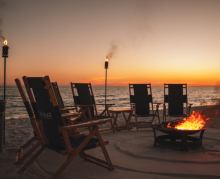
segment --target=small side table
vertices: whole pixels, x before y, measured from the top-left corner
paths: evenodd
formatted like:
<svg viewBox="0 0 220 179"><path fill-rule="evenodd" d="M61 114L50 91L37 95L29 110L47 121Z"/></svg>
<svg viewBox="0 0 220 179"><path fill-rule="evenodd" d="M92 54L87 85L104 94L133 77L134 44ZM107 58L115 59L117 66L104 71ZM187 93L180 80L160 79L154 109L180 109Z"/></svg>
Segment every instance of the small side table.
<svg viewBox="0 0 220 179"><path fill-rule="evenodd" d="M117 131L122 130L129 130L131 129L130 124L131 117L133 110L134 109L130 109L126 108L128 109L113 109L109 110L109 113L113 115L112 116L114 120L114 124L113 124L115 128ZM117 121L118 115L122 113L123 115L123 117L125 121L125 126L118 126ZM128 116L126 117L125 113L128 113Z"/></svg>

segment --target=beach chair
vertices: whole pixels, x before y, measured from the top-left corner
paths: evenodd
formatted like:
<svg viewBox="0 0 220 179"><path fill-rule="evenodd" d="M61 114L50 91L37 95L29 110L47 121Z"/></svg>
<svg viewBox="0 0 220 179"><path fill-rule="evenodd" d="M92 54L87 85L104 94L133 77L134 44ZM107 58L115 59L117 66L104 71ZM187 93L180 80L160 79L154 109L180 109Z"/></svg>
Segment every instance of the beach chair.
<svg viewBox="0 0 220 179"><path fill-rule="evenodd" d="M59 107L62 113L68 113L70 111L78 109L74 106L65 106L60 92L57 82L52 82L52 84L55 95L56 96Z"/></svg>
<svg viewBox="0 0 220 179"><path fill-rule="evenodd" d="M73 121L75 122L75 119L72 121L71 118L72 117L78 115L78 121L80 120L81 122L84 118L85 121L86 117L79 111L78 111L76 106L64 106L64 103L58 86L57 82L52 82L52 86L58 103L59 107L60 110L62 114L71 113L66 116L65 121L65 123L68 124L73 124ZM71 112L74 110L76 110L76 112ZM72 113L72 116L70 116L71 115ZM67 117L69 116L71 117Z"/></svg>
<svg viewBox="0 0 220 179"><path fill-rule="evenodd" d="M189 114L190 114L192 104L189 104L187 98L187 85L186 83L184 84L164 84L164 96L163 115L163 122L167 122L166 121L167 116L174 117L185 117Z"/></svg>
<svg viewBox="0 0 220 179"><path fill-rule="evenodd" d="M59 109L62 115L62 117L64 121L63 121L65 125L70 125L76 123L76 121L80 119L81 117L82 119L82 113L80 112L67 112L67 113L62 110L64 108L60 108L59 102L58 104L59 108ZM23 81L28 95L31 102L32 107L35 115L38 120L39 118L39 116L36 104L36 102L33 92L29 86L28 84L27 77L25 76L23 76ZM79 134L79 132L73 129L72 130L71 135L75 135ZM59 98L62 98L60 94L60 96L58 95L58 99L56 98L58 100L56 101L60 100ZM53 90L54 91L54 88L55 89L53 85L52 84ZM56 96L57 97L56 93L54 92L55 95L55 98ZM43 77L39 77L37 78L41 78Z"/></svg>
<svg viewBox="0 0 220 179"><path fill-rule="evenodd" d="M30 122L33 128L33 137L30 139L16 151L16 156L14 164L16 165L20 164L41 145L46 141L46 138L43 138L43 137L40 131L38 121L37 121L33 111L30 103L27 96L26 95L19 79L15 79L16 84L19 92L21 96L25 107L27 111L28 115L30 119ZM33 145L31 145L35 142L37 142Z"/></svg>
<svg viewBox="0 0 220 179"><path fill-rule="evenodd" d="M34 97L36 100L36 104L40 120L42 121L43 129L46 136L48 142L43 145L18 172L19 173L24 172L27 167L47 148L56 152L63 155L67 155L67 159L63 164L56 172L53 176L53 179L58 177L78 154L86 160L87 160L105 167L110 170L114 169L107 151L105 145L107 145L109 142L102 139L97 126L101 123L106 122L105 119L103 120L92 121L74 125L64 126L62 115L59 109L58 103L55 95L53 89L52 85L48 76L43 77L45 78L26 78L30 89L33 91ZM69 135L68 131L72 129L83 128L86 127L91 127L92 131L86 135L75 137ZM86 153L85 151L97 147L101 147L103 153L106 161L97 158Z"/></svg>
<svg viewBox="0 0 220 179"><path fill-rule="evenodd" d="M159 105L163 103L153 103L151 87L151 86L150 82L149 84L129 84L130 103L131 107L133 110L134 111L132 116L136 117L135 118L135 122L131 122L130 124L132 125L133 124L136 128L138 131L138 128L147 128L152 127L152 124L155 117L159 118L158 119L158 123L160 123L159 111ZM148 117L153 118L149 121L150 120L146 120L150 118Z"/></svg>
<svg viewBox="0 0 220 179"><path fill-rule="evenodd" d="M85 116L90 120L96 120L103 119L111 117L110 116L108 109L111 106L115 104L97 104L96 105L91 83L74 83L70 82L74 101L75 105L79 107ZM97 105L103 105L105 106L103 111L99 114L98 115L97 109ZM110 128L100 129L100 131L111 130L115 131L112 121L111 119L110 122L111 126ZM107 114L107 116L103 116L106 112Z"/></svg>

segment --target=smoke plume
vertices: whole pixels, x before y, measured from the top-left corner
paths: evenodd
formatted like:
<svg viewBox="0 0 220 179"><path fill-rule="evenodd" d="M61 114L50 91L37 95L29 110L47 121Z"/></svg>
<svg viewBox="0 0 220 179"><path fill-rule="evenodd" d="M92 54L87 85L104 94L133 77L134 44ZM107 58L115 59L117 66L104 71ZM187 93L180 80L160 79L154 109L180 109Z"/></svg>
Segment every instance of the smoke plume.
<svg viewBox="0 0 220 179"><path fill-rule="evenodd" d="M118 45L117 45L113 42L110 43L110 48L108 53L107 54L106 58L110 59L109 60L115 57L116 57L116 56L118 52Z"/></svg>
<svg viewBox="0 0 220 179"><path fill-rule="evenodd" d="M1 27L3 23L3 20L0 16L0 39L3 39L4 41L3 31ZM0 1L0 9L1 9L5 6L5 2L4 1ZM1 14L0 13L0 15L1 15Z"/></svg>

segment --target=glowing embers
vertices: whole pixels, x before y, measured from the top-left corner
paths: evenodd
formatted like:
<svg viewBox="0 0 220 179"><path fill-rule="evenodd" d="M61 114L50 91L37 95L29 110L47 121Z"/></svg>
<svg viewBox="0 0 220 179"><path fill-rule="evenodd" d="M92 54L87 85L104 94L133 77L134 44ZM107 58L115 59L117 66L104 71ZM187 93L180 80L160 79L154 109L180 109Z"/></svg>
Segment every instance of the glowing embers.
<svg viewBox="0 0 220 179"><path fill-rule="evenodd" d="M197 112L193 111L191 115L187 117L182 120L178 120L178 119L173 122L170 122L167 124L167 128L173 128L179 130L199 130L203 129L206 123L206 120L208 120L211 118L205 118L205 115L202 115L202 113L198 111Z"/></svg>

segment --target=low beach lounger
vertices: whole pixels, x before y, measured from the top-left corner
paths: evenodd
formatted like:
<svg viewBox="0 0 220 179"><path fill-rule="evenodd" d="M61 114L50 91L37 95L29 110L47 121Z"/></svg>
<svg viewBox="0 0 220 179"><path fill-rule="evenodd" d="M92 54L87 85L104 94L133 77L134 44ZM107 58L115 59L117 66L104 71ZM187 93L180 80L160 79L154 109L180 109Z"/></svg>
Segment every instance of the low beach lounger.
<svg viewBox="0 0 220 179"><path fill-rule="evenodd" d="M164 97L163 116L163 122L166 122L166 118L167 116L176 117L184 117L190 114L192 104L189 104L187 98L187 84L164 84Z"/></svg>
<svg viewBox="0 0 220 179"><path fill-rule="evenodd" d="M153 103L152 96L151 85L150 83L148 84L129 84L130 103L131 107L134 111L134 113L135 114L131 115L135 117L135 122L132 123L132 122L129 124L134 124L138 131L138 128L148 128L152 126L153 121L156 116L158 117L158 121L160 124L159 111L158 113L159 105L162 103ZM151 117L153 118L149 121L143 120L143 118L146 118L147 120L147 117ZM142 120L138 122L138 118L142 118ZM156 108L154 111L154 104L156 105L155 108Z"/></svg>
<svg viewBox="0 0 220 179"><path fill-rule="evenodd" d="M74 83L70 82L74 101L74 102L76 106L78 106L85 115L89 120L97 120L101 119L110 118L110 115L108 111L108 108L115 104L97 104L96 105L91 83ZM103 111L98 115L97 109L97 105L104 105L105 107ZM111 128L100 129L100 131L112 130L115 131L112 120L109 120L110 124L111 124ZM107 116L103 116L106 112L107 114Z"/></svg>
<svg viewBox="0 0 220 179"><path fill-rule="evenodd" d="M53 176L53 179L58 177L78 154L84 159L103 166L110 170L114 169L107 151L105 147L109 142L102 139L97 126L101 123L106 122L105 120L99 120L72 125L64 126L62 115L59 109L58 103L55 95L53 89L52 85L48 76L43 77L45 78L26 78L29 86L32 90L36 100L36 104L40 120L42 121L43 129L47 138L48 142L42 146L18 172L22 172L39 156L41 152L47 148L52 150L60 154L68 156L64 163L57 171ZM92 131L86 135L75 137L69 135L68 131L72 129L83 128L86 127L91 127ZM101 147L103 153L106 161L97 158L92 156L85 153L85 151L97 147Z"/></svg>
<svg viewBox="0 0 220 179"><path fill-rule="evenodd" d="M36 119L33 111L27 96L26 95L19 79L15 79L16 84L23 101L29 117L30 119L31 124L34 130L34 132L33 130L34 136L23 145L16 151L16 158L14 164L16 165L20 164L33 152L42 144L47 140L45 139L43 139L42 135L39 129L39 125L37 120ZM31 148L30 146L34 143L32 142L36 142ZM27 148L27 152L26 150Z"/></svg>

